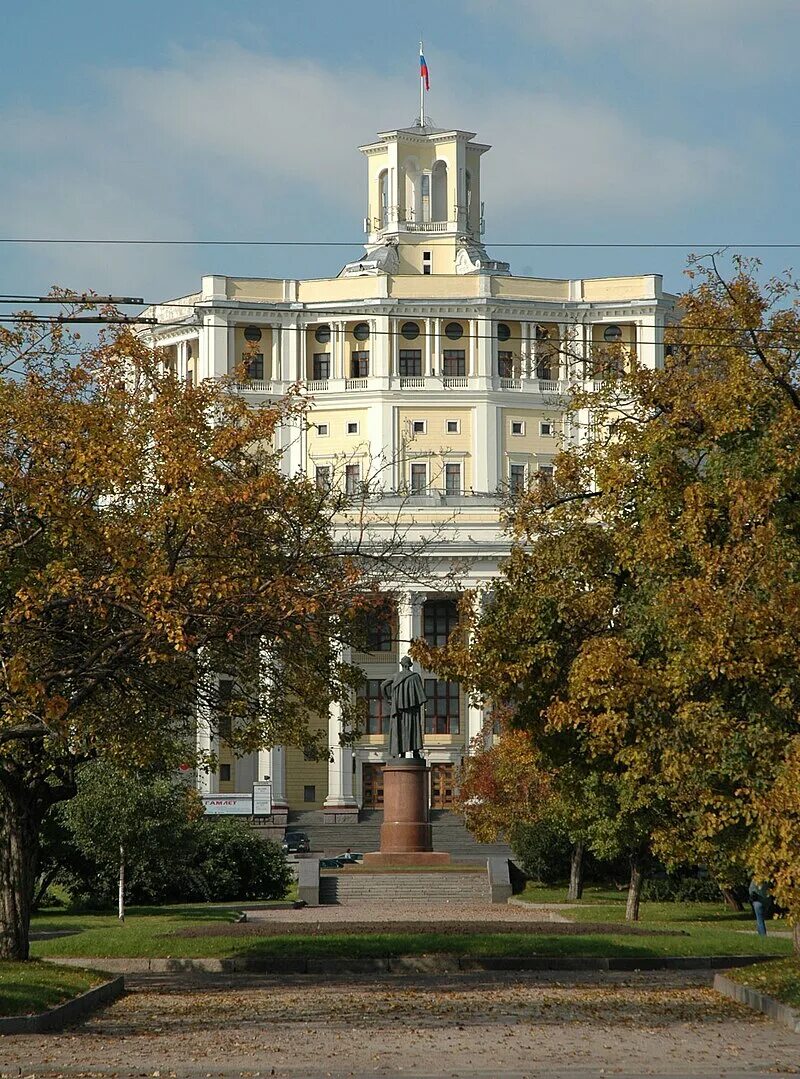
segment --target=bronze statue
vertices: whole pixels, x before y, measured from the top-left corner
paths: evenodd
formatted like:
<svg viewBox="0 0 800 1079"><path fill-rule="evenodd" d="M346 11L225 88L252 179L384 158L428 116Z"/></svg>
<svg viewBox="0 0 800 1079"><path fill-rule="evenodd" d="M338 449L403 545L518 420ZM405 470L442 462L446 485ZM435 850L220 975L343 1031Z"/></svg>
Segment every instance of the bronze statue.
<svg viewBox="0 0 800 1079"><path fill-rule="evenodd" d="M410 753L415 759L420 759L423 745L423 733L422 710L426 700L423 680L417 672L412 671L412 660L407 656L401 660L401 670L381 684L381 691L386 701L390 703L389 719L390 723L389 756L400 759Z"/></svg>

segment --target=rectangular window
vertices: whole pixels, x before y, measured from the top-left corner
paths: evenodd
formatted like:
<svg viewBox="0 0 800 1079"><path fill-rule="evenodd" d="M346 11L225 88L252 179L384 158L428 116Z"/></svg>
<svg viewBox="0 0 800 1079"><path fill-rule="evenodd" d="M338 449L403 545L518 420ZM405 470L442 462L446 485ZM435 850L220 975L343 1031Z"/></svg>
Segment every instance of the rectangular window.
<svg viewBox="0 0 800 1079"><path fill-rule="evenodd" d="M412 463L410 469L411 489L412 493L424 493L427 487L427 464Z"/></svg>
<svg viewBox="0 0 800 1079"><path fill-rule="evenodd" d="M318 435L323 437L328 436L329 432L329 427L328 423L320 423L316 425L317 433Z"/></svg>
<svg viewBox="0 0 800 1079"><path fill-rule="evenodd" d="M427 700L425 712L425 726L427 734L456 735L460 733L460 704L459 683L454 681L445 681L433 679L425 679L425 689Z"/></svg>
<svg viewBox="0 0 800 1079"><path fill-rule="evenodd" d="M364 378L369 376L369 351L353 351L351 354L351 378Z"/></svg>
<svg viewBox="0 0 800 1079"><path fill-rule="evenodd" d="M423 263L423 275L430 275L432 271L431 263Z"/></svg>
<svg viewBox="0 0 800 1079"><path fill-rule="evenodd" d="M316 466L315 473L315 482L317 490L326 492L331 490L331 466Z"/></svg>
<svg viewBox="0 0 800 1079"><path fill-rule="evenodd" d="M460 421L457 419L453 420L446 420L446 433L451 434L456 434L460 432Z"/></svg>
<svg viewBox="0 0 800 1079"><path fill-rule="evenodd" d="M422 420L414 420L412 424L413 434L424 434L426 431L426 421Z"/></svg>
<svg viewBox="0 0 800 1079"><path fill-rule="evenodd" d="M422 375L422 353L420 349L399 349L398 368L400 377L414 377Z"/></svg>
<svg viewBox="0 0 800 1079"><path fill-rule="evenodd" d="M454 600L444 599L427 601L423 608L423 633L426 643L434 647L441 647L447 644L450 635L458 623L459 618L457 605Z"/></svg>
<svg viewBox="0 0 800 1079"><path fill-rule="evenodd" d="M544 478L548 479L552 479L554 475L554 466L551 464L540 464L537 469L538 474Z"/></svg>
<svg viewBox="0 0 800 1079"><path fill-rule="evenodd" d="M498 369L499 377L504 378L514 378L513 361L513 355L511 351L498 351Z"/></svg>
<svg viewBox="0 0 800 1079"><path fill-rule="evenodd" d="M248 377L257 380L263 380L264 376L264 358L263 353L257 353L253 354L248 354L243 357L243 363Z"/></svg>
<svg viewBox="0 0 800 1079"><path fill-rule="evenodd" d="M382 617L377 615L369 620L367 627L367 638L366 647L369 652L387 652L392 650L393 636L393 626L390 617Z"/></svg>
<svg viewBox="0 0 800 1079"><path fill-rule="evenodd" d="M228 763L220 764L219 778L221 782L231 782L231 765Z"/></svg>
<svg viewBox="0 0 800 1079"><path fill-rule="evenodd" d="M525 425L524 421L511 421L511 434L513 435L520 436L525 434Z"/></svg>
<svg viewBox="0 0 800 1079"><path fill-rule="evenodd" d="M369 679L359 688L359 695L366 703L366 734L379 735L384 734L384 723L387 717L386 713L389 703L385 699L381 691L381 679Z"/></svg>
<svg viewBox="0 0 800 1079"><path fill-rule="evenodd" d="M443 350L443 375L457 377L466 375L466 362L464 350Z"/></svg>
<svg viewBox="0 0 800 1079"><path fill-rule="evenodd" d="M307 803L311 803L316 802L316 789L315 785L304 785L304 795L303 800Z"/></svg>
<svg viewBox="0 0 800 1079"><path fill-rule="evenodd" d="M552 436L554 432L553 424L552 421L542 421L540 424L540 435L545 436Z"/></svg>
<svg viewBox="0 0 800 1079"><path fill-rule="evenodd" d="M354 435L359 433L359 423L356 421L351 421L347 423L347 434Z"/></svg>
<svg viewBox="0 0 800 1079"><path fill-rule="evenodd" d="M345 473L345 491L347 495L354 495L358 493L360 482L360 464L351 464L346 466Z"/></svg>
<svg viewBox="0 0 800 1079"><path fill-rule="evenodd" d="M461 492L461 468L460 464L454 463L447 463L445 467L445 490L447 495L459 495Z"/></svg>
<svg viewBox="0 0 800 1079"><path fill-rule="evenodd" d="M330 377L330 353L321 353L313 355L313 380L324 380Z"/></svg>
<svg viewBox="0 0 800 1079"><path fill-rule="evenodd" d="M511 464L509 467L509 487L512 492L520 492L524 490L526 485L526 466L522 464Z"/></svg>

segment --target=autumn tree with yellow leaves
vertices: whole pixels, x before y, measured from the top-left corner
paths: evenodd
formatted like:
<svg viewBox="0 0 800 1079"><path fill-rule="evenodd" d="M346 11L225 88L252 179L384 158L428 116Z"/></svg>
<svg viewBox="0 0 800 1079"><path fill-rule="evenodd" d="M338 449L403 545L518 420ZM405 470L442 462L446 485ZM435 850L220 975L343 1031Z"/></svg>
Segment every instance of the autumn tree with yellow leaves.
<svg viewBox="0 0 800 1079"><path fill-rule="evenodd" d="M681 300L681 323L668 332L666 362L659 371L618 364L599 392L576 397L573 408L585 436L557 456L555 480L540 479L514 504L508 523L516 543L490 603L465 615L471 633L455 640L435 661L479 695L512 703L517 724L546 756L567 750L576 761L612 765L634 808L651 814L646 828L651 849L666 861L708 864L723 885L731 866L773 881L775 897L788 909L800 949L800 811L796 797L800 748L800 671L796 655L800 632L800 323L794 283L784 278L759 285L755 266L739 262L730 280L721 275L714 260L691 267L692 287Z"/></svg>
<svg viewBox="0 0 800 1079"><path fill-rule="evenodd" d="M195 717L228 714L235 752L286 742L327 754L327 724L320 737L308 727L311 714L326 714L333 699L350 715L357 671L342 661L340 648L360 633L353 615L371 608L379 579L389 581L403 538L384 527L380 543L367 532L364 513L350 513L351 527L336 537L336 521L351 508L344 496L283 473L273 434L282 421L304 422L304 403L293 399L253 409L225 380L186 385L128 328L86 344L56 320L45 324L24 313L13 327L0 330L0 734L0 958L26 958L40 824L49 806L74 794L76 768L93 758L128 767L204 767L214 762L196 754ZM233 679L233 691L219 698L217 673Z"/></svg>

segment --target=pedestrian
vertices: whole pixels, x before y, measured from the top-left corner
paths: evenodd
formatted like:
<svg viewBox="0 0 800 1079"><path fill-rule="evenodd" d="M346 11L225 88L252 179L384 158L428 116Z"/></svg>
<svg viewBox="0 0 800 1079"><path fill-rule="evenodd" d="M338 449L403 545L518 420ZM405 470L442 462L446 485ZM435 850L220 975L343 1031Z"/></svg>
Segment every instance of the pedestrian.
<svg viewBox="0 0 800 1079"><path fill-rule="evenodd" d="M750 882L748 890L749 899L752 905L756 923L757 931L760 936L766 936L767 932L765 922L765 916L770 900L770 895L769 888L766 882L758 883L754 877Z"/></svg>

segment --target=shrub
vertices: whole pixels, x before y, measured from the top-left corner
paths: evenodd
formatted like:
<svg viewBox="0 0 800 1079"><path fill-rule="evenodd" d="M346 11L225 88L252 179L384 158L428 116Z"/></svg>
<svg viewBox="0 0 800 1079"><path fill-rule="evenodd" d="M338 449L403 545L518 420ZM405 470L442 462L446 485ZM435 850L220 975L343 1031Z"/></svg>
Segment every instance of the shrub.
<svg viewBox="0 0 800 1079"><path fill-rule="evenodd" d="M642 899L646 901L665 902L722 902L723 898L719 885L709 876L700 876L695 872L689 870L669 873L661 873L646 879L642 889Z"/></svg>
<svg viewBox="0 0 800 1079"><path fill-rule="evenodd" d="M286 894L292 881L292 874L285 856L277 844L261 839L245 821L221 818L217 820L202 819L195 826L195 851L189 873L188 890L194 894L185 895L185 899L225 902L229 901L282 899Z"/></svg>
<svg viewBox="0 0 800 1079"><path fill-rule="evenodd" d="M521 825L514 829L511 839L511 845L522 868L530 879L546 884L554 884L569 877L571 843L566 831L556 821L544 821L535 825Z"/></svg>

